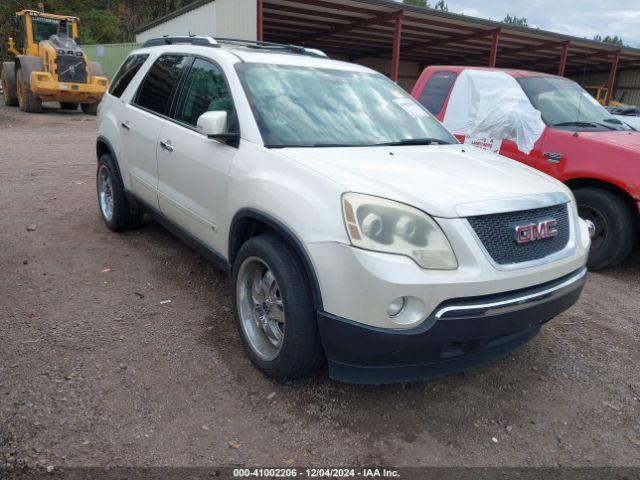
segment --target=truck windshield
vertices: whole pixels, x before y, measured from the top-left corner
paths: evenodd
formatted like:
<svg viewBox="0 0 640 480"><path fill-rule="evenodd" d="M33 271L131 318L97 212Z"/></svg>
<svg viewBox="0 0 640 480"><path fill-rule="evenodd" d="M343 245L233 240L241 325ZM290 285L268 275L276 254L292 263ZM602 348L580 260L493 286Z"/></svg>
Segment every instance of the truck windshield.
<svg viewBox="0 0 640 480"><path fill-rule="evenodd" d="M457 143L454 137L425 109L401 88L382 75L368 72L267 64L242 63L236 66L265 144L269 147L338 147L388 145L442 144Z"/></svg>
<svg viewBox="0 0 640 480"><path fill-rule="evenodd" d="M69 22L65 22L65 24L62 28L62 32L59 31L61 21L53 18L39 17L32 17L33 32L34 42L38 42L49 39L53 35L65 35L69 38L71 34Z"/></svg>
<svg viewBox="0 0 640 480"><path fill-rule="evenodd" d="M628 126L614 117L604 108L585 90L576 83L568 79L552 77L525 77L516 79L534 107L541 112L542 119L549 127L564 128L575 130L631 130Z"/></svg>

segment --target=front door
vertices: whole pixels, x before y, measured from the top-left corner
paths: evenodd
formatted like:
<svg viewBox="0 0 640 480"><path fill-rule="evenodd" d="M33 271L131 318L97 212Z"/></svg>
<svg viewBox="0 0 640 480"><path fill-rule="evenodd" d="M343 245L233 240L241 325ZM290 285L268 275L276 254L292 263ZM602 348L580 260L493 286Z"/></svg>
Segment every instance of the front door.
<svg viewBox="0 0 640 480"><path fill-rule="evenodd" d="M197 130L197 119L207 111L227 111L229 132L238 132L237 120L231 96L222 70L211 61L196 58L178 93L172 122L166 122L161 131L158 144L158 194L160 208L163 214L201 241L221 252L226 242L217 234L224 210L228 173L237 149L223 143L208 138Z"/></svg>

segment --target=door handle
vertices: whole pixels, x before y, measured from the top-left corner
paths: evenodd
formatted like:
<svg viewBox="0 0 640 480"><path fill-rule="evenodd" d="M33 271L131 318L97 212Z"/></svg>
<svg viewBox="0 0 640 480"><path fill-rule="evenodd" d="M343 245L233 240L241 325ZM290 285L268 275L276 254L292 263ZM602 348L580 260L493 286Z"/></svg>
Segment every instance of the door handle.
<svg viewBox="0 0 640 480"><path fill-rule="evenodd" d="M173 145L172 145L170 140L165 140L167 141L160 141L160 144L162 148L169 152L172 152L174 149Z"/></svg>
<svg viewBox="0 0 640 480"><path fill-rule="evenodd" d="M122 122L121 125L124 129L129 130L131 129L131 126L129 121L125 121L127 122Z"/></svg>

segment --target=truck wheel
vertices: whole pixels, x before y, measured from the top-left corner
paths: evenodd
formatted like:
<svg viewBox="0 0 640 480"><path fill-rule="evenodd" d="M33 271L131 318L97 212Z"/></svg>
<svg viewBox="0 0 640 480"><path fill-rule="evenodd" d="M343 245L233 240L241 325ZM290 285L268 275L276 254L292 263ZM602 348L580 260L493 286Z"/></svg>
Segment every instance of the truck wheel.
<svg viewBox="0 0 640 480"><path fill-rule="evenodd" d="M97 175L97 195L101 213L106 226L110 229L118 232L139 227L142 222L143 211L136 211L132 209L127 199L121 179L111 156L107 154L101 156L98 162Z"/></svg>
<svg viewBox="0 0 640 480"><path fill-rule="evenodd" d="M19 106L22 111L29 113L38 113L42 111L42 103L41 99L32 93L28 86L24 84L22 77L21 69L17 69L17 90Z"/></svg>
<svg viewBox="0 0 640 480"><path fill-rule="evenodd" d="M595 233L591 240L591 247L587 267L592 270L597 270L620 263L631 253L636 236L636 219L631 210L622 198L614 193L604 189L588 187L574 190L580 217L593 223L595 227Z"/></svg>
<svg viewBox="0 0 640 480"><path fill-rule="evenodd" d="M237 327L246 351L254 364L268 376L280 379L293 378L314 371L322 365L324 359L311 292L300 260L280 238L272 235L262 235L248 240L240 249L232 267L232 284L234 288L233 304Z"/></svg>
<svg viewBox="0 0 640 480"><path fill-rule="evenodd" d="M14 79L14 65L8 61L3 64L2 72L0 77L5 105L10 106L18 106L18 100L17 93L14 82L10 78L12 75Z"/></svg>
<svg viewBox="0 0 640 480"><path fill-rule="evenodd" d="M60 102L60 105L63 110L75 111L78 107L78 103L66 102Z"/></svg>
<svg viewBox="0 0 640 480"><path fill-rule="evenodd" d="M85 103L81 104L82 111L86 114L91 115L97 115L97 110L99 102L95 102L93 103L88 103L90 104Z"/></svg>

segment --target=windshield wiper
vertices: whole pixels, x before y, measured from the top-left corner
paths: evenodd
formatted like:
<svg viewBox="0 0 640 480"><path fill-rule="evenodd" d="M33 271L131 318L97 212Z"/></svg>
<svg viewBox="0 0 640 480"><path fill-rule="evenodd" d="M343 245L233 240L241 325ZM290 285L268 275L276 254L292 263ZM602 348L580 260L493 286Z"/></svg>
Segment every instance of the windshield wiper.
<svg viewBox="0 0 640 480"><path fill-rule="evenodd" d="M585 127L603 127L610 130L617 130L616 128L606 124L598 122L592 121L569 121L567 122L562 122L551 125L554 127L570 126Z"/></svg>
<svg viewBox="0 0 640 480"><path fill-rule="evenodd" d="M425 137L427 138L404 139L397 141L381 143L372 146L390 146L413 145L429 145L433 144L446 145L452 144L452 142L437 138Z"/></svg>

